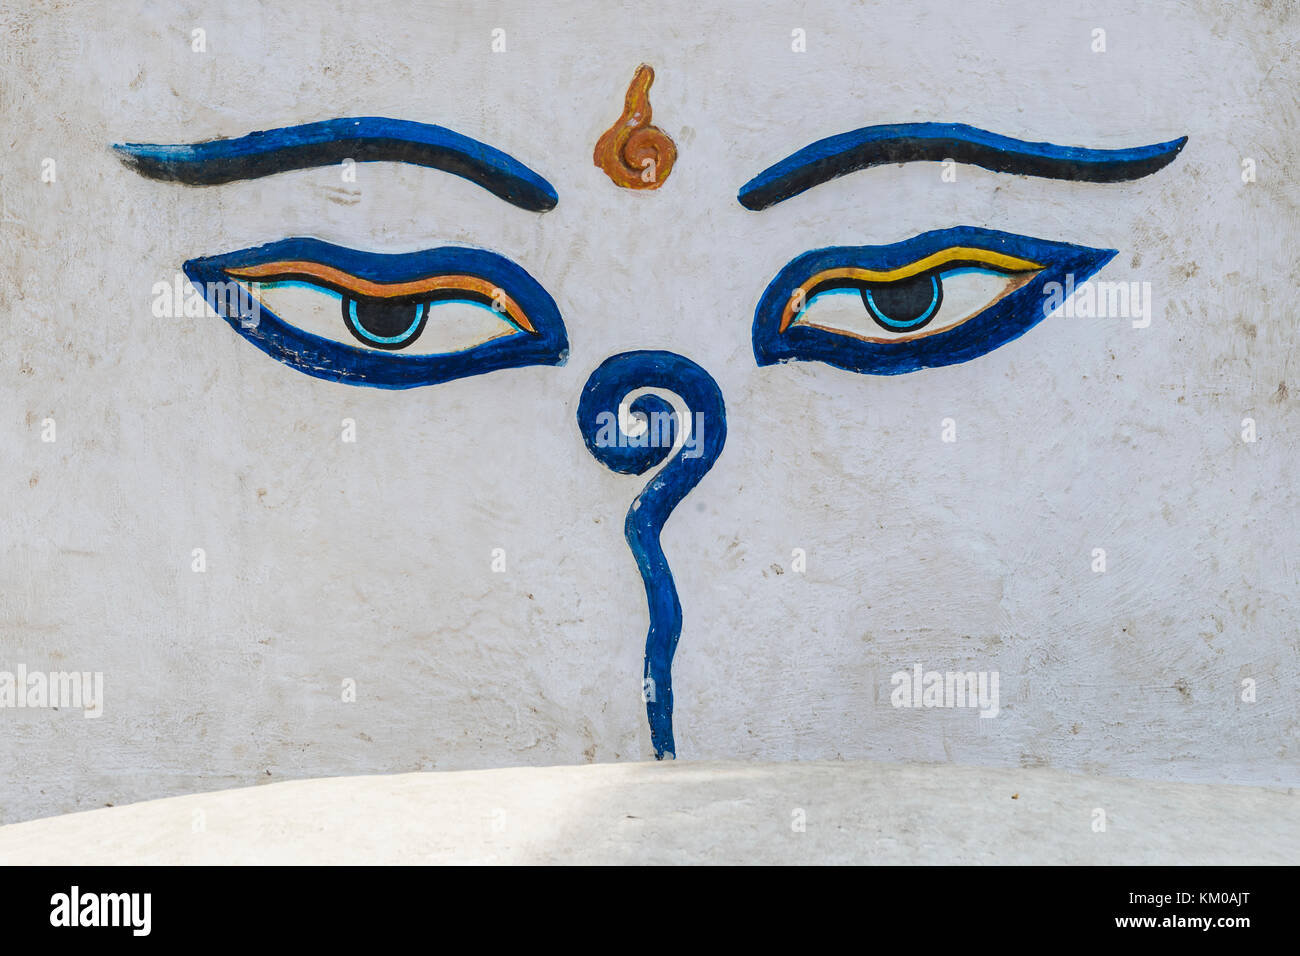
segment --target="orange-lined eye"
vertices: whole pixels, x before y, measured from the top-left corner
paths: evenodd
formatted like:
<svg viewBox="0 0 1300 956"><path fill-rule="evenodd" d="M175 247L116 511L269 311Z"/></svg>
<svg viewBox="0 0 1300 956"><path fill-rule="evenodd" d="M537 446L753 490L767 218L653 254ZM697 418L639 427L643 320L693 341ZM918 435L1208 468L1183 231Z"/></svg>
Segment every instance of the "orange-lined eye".
<svg viewBox="0 0 1300 956"><path fill-rule="evenodd" d="M389 254L352 250L304 236L186 262L185 273L216 313L259 350L313 377L380 388L411 388L508 368L563 364L568 352L567 334L554 300L537 281L513 261L487 250L458 246Z"/></svg>
<svg viewBox="0 0 1300 956"><path fill-rule="evenodd" d="M400 347L402 332L418 332L432 302L466 300L488 306L522 331L536 334L536 329L522 309L503 289L480 277L464 274L434 275L404 282L380 282L357 277L337 268L316 262L298 260L268 262L225 270L232 278L257 280L258 286L303 282L337 292L343 298L344 318L349 328L363 343L378 347Z"/></svg>

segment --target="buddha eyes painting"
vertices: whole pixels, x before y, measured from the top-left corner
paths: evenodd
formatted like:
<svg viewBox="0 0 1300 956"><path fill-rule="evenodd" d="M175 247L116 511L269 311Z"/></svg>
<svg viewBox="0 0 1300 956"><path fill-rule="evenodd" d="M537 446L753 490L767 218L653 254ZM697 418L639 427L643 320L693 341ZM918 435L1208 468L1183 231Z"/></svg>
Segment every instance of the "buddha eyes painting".
<svg viewBox="0 0 1300 956"><path fill-rule="evenodd" d="M1294 384L1289 355L1298 202L1283 170L1296 138L1294 10L1240 18L1230 2L1045 6L1027 0L759 7L409 4L338 7L232 1L213 7L51 5L5 20L16 53L0 67L16 137L6 162L1 303L11 322L8 554L0 613L0 711L9 777L0 794L0 858L9 823L256 784L449 771L519 773L504 793L531 792L529 769L626 764L643 796L687 763L710 777L831 766L1021 773L1273 790L1300 787L1295 610ZM832 841L813 861L896 862L879 842L838 857ZM1038 839L982 861L1043 863ZM800 782L803 803L856 788ZM606 859L576 836L564 860ZM1235 49L1233 69L1190 51ZM1270 859L1276 848L1247 847L1232 862Z"/></svg>

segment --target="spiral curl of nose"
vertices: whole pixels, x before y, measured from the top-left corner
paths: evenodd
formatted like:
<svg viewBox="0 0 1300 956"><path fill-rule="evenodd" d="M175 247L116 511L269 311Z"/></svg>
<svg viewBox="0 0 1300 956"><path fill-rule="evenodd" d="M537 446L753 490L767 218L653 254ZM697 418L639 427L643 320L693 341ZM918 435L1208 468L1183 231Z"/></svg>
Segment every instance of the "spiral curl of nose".
<svg viewBox="0 0 1300 956"><path fill-rule="evenodd" d="M637 69L626 93L624 111L615 124L598 139L593 154L594 164L603 170L617 186L634 189L657 189L668 177L676 160L677 148L673 141L663 130L651 125L652 112L648 93L654 79L654 69L643 63Z"/></svg>
<svg viewBox="0 0 1300 956"><path fill-rule="evenodd" d="M702 367L680 355L668 351L650 350L620 353L605 360L591 375L578 402L577 420L587 448L598 461L620 474L641 474L662 463L667 463L641 491L627 512L624 531L642 578L651 622L646 638L643 691L656 759L675 757L671 665L682 626L682 612L673 577L659 540L663 526L678 503L696 486L718 458L726 439L725 405L718 384ZM627 404L632 416L644 416L644 422L656 421L655 415L673 415L673 425L657 434L629 434L619 410L633 391L654 388L679 396L694 421L688 445L678 442L687 433L676 419L674 405L654 394L640 395Z"/></svg>

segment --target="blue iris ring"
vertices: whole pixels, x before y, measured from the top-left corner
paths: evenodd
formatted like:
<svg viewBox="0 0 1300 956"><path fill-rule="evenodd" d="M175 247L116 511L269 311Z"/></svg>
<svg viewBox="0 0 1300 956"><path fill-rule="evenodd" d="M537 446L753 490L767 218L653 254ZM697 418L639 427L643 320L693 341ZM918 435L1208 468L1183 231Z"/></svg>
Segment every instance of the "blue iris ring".
<svg viewBox="0 0 1300 956"><path fill-rule="evenodd" d="M860 291L864 303L874 321L888 330L902 332L918 330L928 324L937 313L942 299L941 280L937 274L931 272L928 276L931 298L929 303L920 314L904 319L891 318L876 300L876 295L889 287L883 284L874 286L864 285Z"/></svg>
<svg viewBox="0 0 1300 956"><path fill-rule="evenodd" d="M382 335L367 327L367 323L358 314L358 299L343 296L343 310L345 323L349 331L361 342L378 348L389 349L403 348L416 340L422 332L428 316L428 304L424 302L414 302L414 317L405 329L392 335ZM397 308L410 308L412 304L408 302L394 306Z"/></svg>

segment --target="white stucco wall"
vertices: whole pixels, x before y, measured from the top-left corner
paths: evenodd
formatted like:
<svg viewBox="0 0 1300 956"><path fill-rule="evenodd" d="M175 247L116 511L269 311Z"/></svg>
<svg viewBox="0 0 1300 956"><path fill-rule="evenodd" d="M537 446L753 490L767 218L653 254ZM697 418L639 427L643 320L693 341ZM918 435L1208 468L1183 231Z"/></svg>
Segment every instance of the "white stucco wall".
<svg viewBox="0 0 1300 956"><path fill-rule="evenodd" d="M699 3L513 4L4 3L0 21L0 313L7 335L0 366L0 669L102 671L105 713L0 709L0 822L221 787L314 776L648 759L652 753L639 689L647 610L621 523L644 478L614 475L589 456L573 419L580 389L599 362L623 349L672 348L710 370L728 403L729 439L718 463L671 518L663 535L686 617L674 669L680 759L859 759L1037 767L1172 780L1296 786L1300 781L1294 341L1300 12L1289 2L928 2L707 9ZM262 355L215 317L154 319L150 291L188 259L300 235L379 252L471 243L512 257L556 298L572 341L568 365L511 370L399 393L313 380ZM1120 251L1101 277L1152 283L1154 320L1049 318L1022 338L970 363L895 377L860 376L811 362L757 369L749 335L757 297L784 263L817 246L887 243L962 223ZM558 187L558 208L538 216L437 171L370 163L350 185L331 167L204 189L148 181L122 166L110 142L185 142L352 114L438 122L512 153ZM736 188L769 164L821 136L879 122L960 121L1031 140L1119 148L1190 136L1181 157L1156 176L1117 185L1043 181L962 166L950 184L933 163L859 171L759 214L737 205ZM653 117L680 148L672 177L655 193L620 191L590 162L593 143L616 117L634 66L654 64ZM1000 673L1001 714L892 708L890 674L913 665ZM791 29L807 30L807 53L791 52ZM790 571L792 549L807 551L807 574ZM505 548L507 573L491 572L491 549ZM507 52L489 52L495 27L506 29ZM1092 549L1106 549L1107 573L1092 573ZM951 417L959 440L940 442L940 420ZM193 28L206 29L207 53L190 50ZM1244 417L1257 421L1258 442L1241 440ZM192 549L206 550L207 572L191 571ZM1258 181L1242 183L1242 159L1255 160ZM357 442L339 440L345 418L356 420Z"/></svg>

